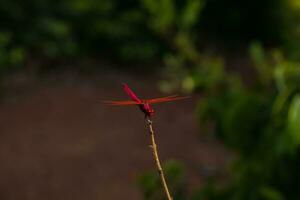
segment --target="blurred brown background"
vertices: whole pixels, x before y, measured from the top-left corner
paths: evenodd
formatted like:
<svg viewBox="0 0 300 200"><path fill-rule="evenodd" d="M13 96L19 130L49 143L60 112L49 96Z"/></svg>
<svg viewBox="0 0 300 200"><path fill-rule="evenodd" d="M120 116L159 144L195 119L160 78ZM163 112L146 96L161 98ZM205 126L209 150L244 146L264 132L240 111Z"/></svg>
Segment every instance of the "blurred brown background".
<svg viewBox="0 0 300 200"><path fill-rule="evenodd" d="M7 77L5 81L6 92L0 106L0 129L1 133L0 144L1 173L0 193L2 199L74 199L134 199L143 199L137 183L138 177L146 170L155 169L150 148L150 141L143 114L135 107L110 107L102 104L98 101L105 99L128 99L121 86L121 82L128 82L133 89L144 98L152 98L165 95L158 91L155 84L156 78L122 72L104 70L93 76L85 76L75 72L66 72L59 75L51 74L41 79L35 79L21 73ZM186 168L190 185L197 188L202 184L202 177L211 170L217 170L226 160L223 150L216 142L208 138L202 142L197 132L194 109L198 96L189 100L155 105L156 113L154 123L161 160L173 159L182 161Z"/></svg>

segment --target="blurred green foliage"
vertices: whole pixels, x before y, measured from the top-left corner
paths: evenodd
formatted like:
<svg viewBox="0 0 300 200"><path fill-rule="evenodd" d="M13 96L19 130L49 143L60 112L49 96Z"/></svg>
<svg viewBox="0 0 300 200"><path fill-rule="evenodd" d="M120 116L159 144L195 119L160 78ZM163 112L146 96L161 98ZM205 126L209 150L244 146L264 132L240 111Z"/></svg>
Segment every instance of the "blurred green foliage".
<svg viewBox="0 0 300 200"><path fill-rule="evenodd" d="M160 50L161 45L145 24L147 16L141 7L138 0L129 0L125 1L111 0L88 0L84 1L78 0L61 0L63 1L49 0L40 1L34 0L25 1L9 0L4 0L0 2L1 29L0 30L0 49L1 55L0 60L1 68L8 67L19 63L26 58L37 59L64 59L76 56L87 56L91 57L98 55L111 56L111 59L137 60L147 60L156 56Z"/></svg>
<svg viewBox="0 0 300 200"><path fill-rule="evenodd" d="M214 199L300 199L300 194L297 189L299 186L299 178L295 169L299 167L300 145L299 141L300 129L299 110L298 105L299 101L300 81L300 66L298 63L289 61L283 58L281 54L277 51L268 54L257 44L253 44L250 49L250 54L256 67L257 76L252 85L248 86L242 83L241 77L236 77L234 81L227 79L231 76L225 76L224 83L221 88L215 84L215 88L218 92L211 93L211 90L207 92L207 97L200 103L198 111L201 124L204 127L208 121L215 123L215 129L210 131L225 143L230 148L235 152L237 157L232 166L232 179L229 186L217 191L222 196ZM209 194L205 199L210 199Z"/></svg>
<svg viewBox="0 0 300 200"><path fill-rule="evenodd" d="M273 45L280 45L294 53L289 54L295 56L298 49L295 41L300 41L299 22L299 4L297 0L261 0L249 1L227 0L189 0L185 1L171 0L84 0L46 0L42 1L34 0L23 1L11 0L1 0L0 5L0 49L1 55L0 60L1 70L10 66L22 65L26 59L66 59L72 57L91 57L100 56L115 61L130 61L147 63L152 60L160 60L166 53L176 49L184 57L188 56L194 59L199 59L195 49L200 44L208 45L212 43L240 46L254 39L258 40L264 44Z"/></svg>
<svg viewBox="0 0 300 200"><path fill-rule="evenodd" d="M163 81L160 85L163 90L170 90L180 87L187 91L201 93L201 99L197 110L199 124L203 131L213 135L224 143L236 156L231 166L230 177L226 186L219 186L217 181L210 180L204 188L190 197L185 195L182 199L220 199L267 200L300 199L300 194L298 190L300 182L297 170L300 166L300 123L299 119L300 65L297 61L299 57L299 30L299 4L292 0L288 1L210 1L197 1L195 9L189 10L187 0L181 7L177 7L176 1L160 1L161 5L148 5L151 16L151 28L167 41L172 50L163 57L166 65L165 72L168 81ZM211 52L202 51L200 45L204 37L210 41L220 41L230 47L242 47L250 44L248 60L251 67L242 67L238 70L228 70L229 66L224 65L227 61ZM180 21L186 9L191 17L188 21ZM246 82L247 76L251 77L251 81Z"/></svg>
<svg viewBox="0 0 300 200"><path fill-rule="evenodd" d="M246 84L242 76L234 71L230 72L224 69L224 65L220 58L215 59L211 57L188 68L184 64L181 59L173 57L170 62L175 70L174 74L180 73L176 80L171 82L176 85L187 86L190 91L200 91L202 95L197 111L201 129L205 132L213 135L224 143L235 154L235 158L231 165L230 172L230 177L226 185L220 186L216 180L210 179L205 187L191 197L187 195L182 199L230 200L234 199L253 200L269 200L300 199L299 189L300 181L298 170L300 165L300 63L286 59L278 50L266 52L259 43L254 43L250 46L249 54L254 66L251 83ZM165 82L162 87L166 86Z"/></svg>
<svg viewBox="0 0 300 200"><path fill-rule="evenodd" d="M199 123L202 131L211 134L223 142L236 155L230 170L231 175L226 186L219 186L217 181L212 180L200 191L195 193L192 199L220 199L267 200L300 199L299 187L300 181L297 170L300 166L300 73L300 63L286 59L279 50L266 52L260 44L256 42L249 47L249 54L252 61L253 71L251 83L246 84L243 76L235 71L224 70L224 63L221 58L216 58L201 54L202 60L195 62L188 60L184 61L175 56L169 63L174 74L180 73L175 81L171 81L170 85L179 85L192 91L201 92L202 96L197 110ZM187 61L194 64L187 68ZM183 199L189 199L188 195ZM166 87L164 82L162 87Z"/></svg>

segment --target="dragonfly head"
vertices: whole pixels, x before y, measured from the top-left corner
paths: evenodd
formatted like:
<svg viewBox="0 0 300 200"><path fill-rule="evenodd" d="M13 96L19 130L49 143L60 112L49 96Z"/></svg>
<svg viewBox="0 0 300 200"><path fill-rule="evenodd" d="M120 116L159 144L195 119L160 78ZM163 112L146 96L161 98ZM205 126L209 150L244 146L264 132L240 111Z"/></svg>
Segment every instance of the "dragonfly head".
<svg viewBox="0 0 300 200"><path fill-rule="evenodd" d="M150 108L148 111L150 117L154 116L155 112L154 109Z"/></svg>

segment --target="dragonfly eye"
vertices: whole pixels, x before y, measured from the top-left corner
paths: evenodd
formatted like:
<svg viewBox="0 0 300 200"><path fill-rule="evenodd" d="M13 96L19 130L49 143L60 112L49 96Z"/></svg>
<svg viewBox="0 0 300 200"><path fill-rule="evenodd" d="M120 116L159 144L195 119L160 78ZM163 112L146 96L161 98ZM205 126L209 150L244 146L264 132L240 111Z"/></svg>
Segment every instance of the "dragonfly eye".
<svg viewBox="0 0 300 200"><path fill-rule="evenodd" d="M149 112L148 112L150 117L154 116L155 113L154 110L149 110Z"/></svg>

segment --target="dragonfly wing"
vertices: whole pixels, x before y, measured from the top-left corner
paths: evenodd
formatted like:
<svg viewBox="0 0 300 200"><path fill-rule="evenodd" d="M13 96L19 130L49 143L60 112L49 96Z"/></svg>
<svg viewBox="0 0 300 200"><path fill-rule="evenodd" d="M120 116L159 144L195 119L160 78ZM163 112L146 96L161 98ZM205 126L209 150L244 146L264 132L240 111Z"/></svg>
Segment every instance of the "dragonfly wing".
<svg viewBox="0 0 300 200"><path fill-rule="evenodd" d="M177 97L177 95L173 97L172 96L170 97L158 98L147 100L146 101L151 104L166 102L176 101L177 100L181 100L185 99L190 98L189 96L183 97Z"/></svg>
<svg viewBox="0 0 300 200"><path fill-rule="evenodd" d="M134 101L103 101L101 102L107 105L115 106L119 106L134 105L138 105L142 104Z"/></svg>
<svg viewBox="0 0 300 200"><path fill-rule="evenodd" d="M179 95L171 95L169 96L156 98L143 100L149 102L156 100L154 101L156 101L160 100L161 98L161 100L166 99L174 98L178 96Z"/></svg>
<svg viewBox="0 0 300 200"><path fill-rule="evenodd" d="M139 99L136 95L129 87L126 83L121 84L123 85L123 87L124 91L128 94L126 95L129 95L132 100L138 102L138 103L142 103L141 99Z"/></svg>

